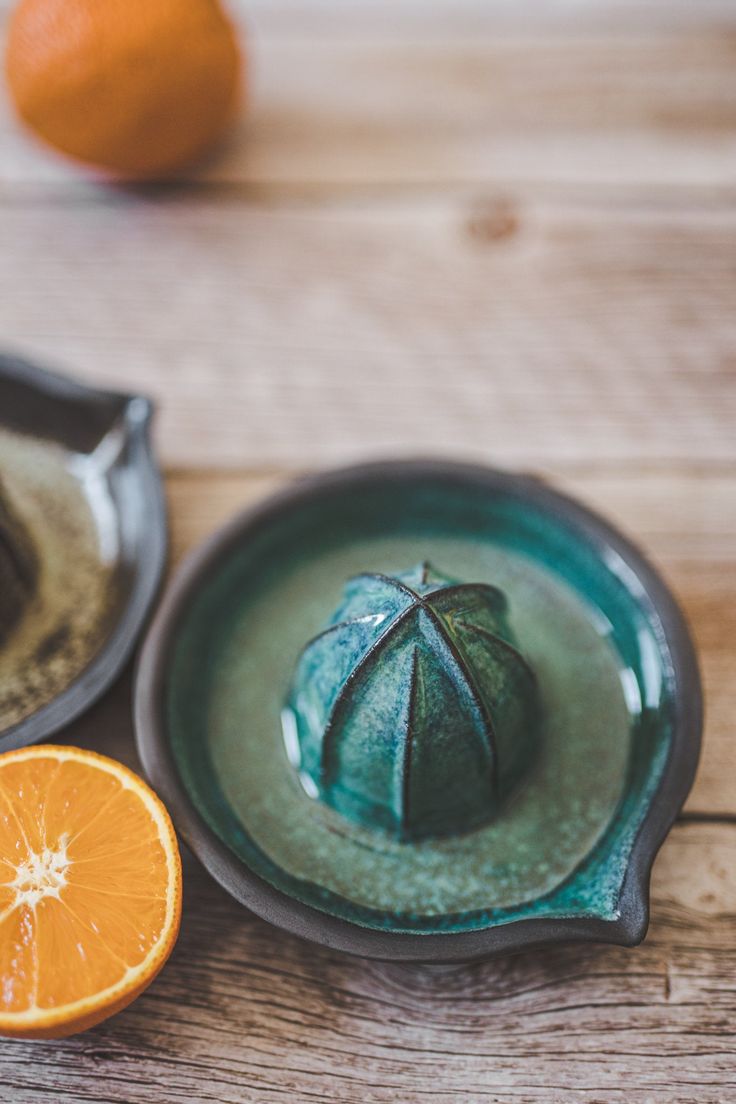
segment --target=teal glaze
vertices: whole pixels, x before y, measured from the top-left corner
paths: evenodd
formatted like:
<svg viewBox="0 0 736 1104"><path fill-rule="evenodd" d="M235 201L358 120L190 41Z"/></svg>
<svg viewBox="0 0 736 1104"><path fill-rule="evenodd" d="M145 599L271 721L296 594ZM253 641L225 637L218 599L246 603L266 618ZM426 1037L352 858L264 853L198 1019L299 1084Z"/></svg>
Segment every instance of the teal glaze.
<svg viewBox="0 0 736 1104"><path fill-rule="evenodd" d="M665 767L672 735L674 682L663 633L655 612L624 560L584 539L574 522L510 494L492 494L471 481L437 479L433 481L378 481L359 490L329 489L260 527L246 543L231 548L182 612L166 680L166 716L171 748L185 789L208 825L249 868L289 896L330 914L375 929L418 933L471 931L530 917L593 917L614 920L633 842ZM373 843L345 817L304 794L283 751L279 710L289 691L304 641L319 632L340 601L342 580L359 571L402 574L424 556L451 574L489 585L498 581L508 596L519 646L537 671L545 702L563 715L576 743L565 760L565 743L542 725L540 763L519 786L493 823L445 841ZM509 842L523 841L511 862L493 859L506 823L513 826ZM548 805L545 831L525 831L542 803ZM535 624L535 611L558 611L559 625ZM278 838L280 823L301 829L292 839Z"/></svg>
<svg viewBox="0 0 736 1104"><path fill-rule="evenodd" d="M366 572L347 581L339 607L321 633L307 644L299 660L282 721L287 752L307 792L367 829L381 829L404 841L468 831L490 819L530 765L538 741L539 707L536 678L522 654L509 624L507 599L496 586L463 583L442 575L426 562L394 576Z"/></svg>

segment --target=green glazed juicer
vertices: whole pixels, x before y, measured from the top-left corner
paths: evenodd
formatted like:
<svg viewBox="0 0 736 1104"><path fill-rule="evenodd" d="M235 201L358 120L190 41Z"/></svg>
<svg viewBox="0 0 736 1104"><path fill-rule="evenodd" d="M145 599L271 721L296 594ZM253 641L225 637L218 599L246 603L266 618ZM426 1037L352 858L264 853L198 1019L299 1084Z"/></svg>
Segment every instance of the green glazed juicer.
<svg viewBox="0 0 736 1104"><path fill-rule="evenodd" d="M405 843L466 832L490 821L523 778L540 748L541 707L535 674L520 651L509 621L508 601L495 585L465 583L443 576L427 562L394 576L363 572L345 584L343 599L326 628L306 645L299 660L282 721L287 754L307 794L323 802L362 828L382 831Z"/></svg>
<svg viewBox="0 0 736 1104"><path fill-rule="evenodd" d="M571 938L633 944L646 932L648 868L693 779L700 729L700 689L693 647L674 599L634 546L600 518L534 478L443 461L396 461L339 470L300 481L237 518L194 555L173 586L153 625L137 671L136 724L143 763L194 850L223 885L248 908L286 930L352 953L410 961L457 961Z"/></svg>

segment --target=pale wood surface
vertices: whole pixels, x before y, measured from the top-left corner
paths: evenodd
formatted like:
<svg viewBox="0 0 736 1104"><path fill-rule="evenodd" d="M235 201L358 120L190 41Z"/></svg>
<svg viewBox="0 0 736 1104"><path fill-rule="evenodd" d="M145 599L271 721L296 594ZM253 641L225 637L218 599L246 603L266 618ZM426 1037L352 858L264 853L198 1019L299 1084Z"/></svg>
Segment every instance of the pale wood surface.
<svg viewBox="0 0 736 1104"><path fill-rule="evenodd" d="M303 944L246 915L188 857L184 930L170 965L136 1005L96 1030L64 1043L0 1043L0 1103L326 1100L332 1102L730 1101L736 1099L736 748L736 127L736 7L726 0L700 3L467 0L237 0L233 13L252 41L251 114L214 158L181 187L122 192L103 189L41 151L15 128L7 102L0 99L0 335L5 345L102 383L149 391L162 401L156 435L168 475L174 560L233 513L301 470L367 456L440 452L535 470L602 511L632 534L667 575L691 621L700 650L707 696L707 724L701 768L686 810L655 863L651 934L638 950L562 948L481 966L432 969L361 963ZM132 742L129 676L65 736L137 764Z"/></svg>
<svg viewBox="0 0 736 1104"><path fill-rule="evenodd" d="M693 4L578 0L559 3L468 0L374 2L234 0L229 6L253 49L247 89L253 109L222 152L205 167L199 181L296 187L327 183L367 187L451 182L649 184L678 189L688 185L732 187L736 142L733 129L736 107L732 3ZM15 136L6 106L0 112L0 182L77 187L77 175ZM0 0L0 9L12 7L12 0Z"/></svg>
<svg viewBox="0 0 736 1104"><path fill-rule="evenodd" d="M467 455L515 465L545 465L562 459L581 463L731 465L736 457L736 215L731 205L610 197L487 199L421 193L378 199L323 198L305 204L183 193L152 199L82 194L78 201L0 203L3 243L0 268L11 293L0 298L0 328L6 343L95 380L149 391L161 399L160 439L164 460L179 467L312 466L366 455L431 452Z"/></svg>

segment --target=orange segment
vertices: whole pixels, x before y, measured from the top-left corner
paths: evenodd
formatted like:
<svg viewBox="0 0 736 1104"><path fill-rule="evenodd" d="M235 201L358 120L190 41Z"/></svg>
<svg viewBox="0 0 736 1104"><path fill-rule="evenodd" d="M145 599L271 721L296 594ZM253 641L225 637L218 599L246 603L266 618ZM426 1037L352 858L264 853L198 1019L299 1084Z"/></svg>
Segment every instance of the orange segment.
<svg viewBox="0 0 736 1104"><path fill-rule="evenodd" d="M176 942L181 910L181 866L174 830L164 806L145 783L125 767L109 758L75 748L43 746L0 755L0 1035L27 1037L58 1037L86 1029L127 1005L152 981Z"/></svg>
<svg viewBox="0 0 736 1104"><path fill-rule="evenodd" d="M34 939L34 917L32 911L26 908L17 908L10 910L5 910L0 928L0 1006L10 1014L21 1014L27 1006L29 994L34 994L36 986L36 961Z"/></svg>

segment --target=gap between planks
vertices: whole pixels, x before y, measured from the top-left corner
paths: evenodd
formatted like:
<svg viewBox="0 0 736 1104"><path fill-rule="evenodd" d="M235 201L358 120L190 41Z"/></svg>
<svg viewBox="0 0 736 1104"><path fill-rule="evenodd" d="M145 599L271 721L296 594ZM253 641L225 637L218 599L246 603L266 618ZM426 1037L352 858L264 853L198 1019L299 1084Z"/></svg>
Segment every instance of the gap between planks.
<svg viewBox="0 0 736 1104"><path fill-rule="evenodd" d="M654 867L652 924L644 945L632 950L601 946L559 946L478 964L428 967L361 961L309 944L269 927L226 896L189 856L185 856L185 905L181 937L169 963L151 988L125 1012L92 1031L67 1041L34 1043L32 1064L27 1043L5 1041L0 1049L0 1084L18 1086L11 1104L31 1104L56 1090L66 1099L151 1104L182 1098L231 1104L313 1099L344 1104L490 1102L577 1101L582 1103L711 1104L728 1099L733 1076L734 956L732 938L736 899L730 873L736 860L736 829L693 825L675 827Z"/></svg>
<svg viewBox="0 0 736 1104"><path fill-rule="evenodd" d="M733 11L720 25L628 33L499 35L491 19L484 30L461 37L448 33L422 41L423 13L417 6L402 28L379 18L373 37L360 28L361 5L345 5L356 24L353 35L301 37L255 31L251 40L250 107L214 156L197 168L197 176L209 180L276 184L405 182L504 184L516 181L625 186L636 182L667 189L672 182L707 187L732 186L736 152L732 138L736 117ZM0 181L23 192L31 184L74 181L79 173L21 136L5 96L0 98ZM448 8L445 31L457 24Z"/></svg>
<svg viewBox="0 0 736 1104"><path fill-rule="evenodd" d="M686 469L605 470L585 471L560 465L541 471L554 484L602 513L635 539L661 569L683 605L700 651L706 697L706 729L698 777L685 809L689 814L729 818L736 813L736 794L733 783L736 772L736 745L733 739L733 718L736 713L736 686L730 674L736 662L736 470L690 472ZM184 553L241 509L246 508L284 484L294 474L275 470L256 474L237 472L214 474L205 471L168 473L167 484L171 513L173 561L178 562Z"/></svg>
<svg viewBox="0 0 736 1104"><path fill-rule="evenodd" d="M29 1073L27 1044L9 1042L0 1047L0 1083L15 1086L12 1104L39 1104L57 1094L100 1104L160 1104L164 1085L167 1099L267 1104L313 1099L328 1104L450 1104L463 1099L483 1104L534 1104L540 1100L592 1104L722 1104L731 1094L734 1048L733 925L736 912L736 823L707 823L687 812L666 840L653 870L652 921L646 942L634 950L590 946L556 947L483 964L434 968L408 967L350 959L283 934L248 914L217 887L190 856L185 855L185 910L180 943L158 981L129 1010L91 1032L66 1042L35 1044L33 1070ZM555 471L557 481L623 522L635 523L648 548L671 549L692 529L699 552L710 545L729 578L735 526L725 521L726 548L715 543L719 508L730 482L677 473L563 473ZM177 556L239 508L284 483L286 472L168 474L167 480ZM136 765L129 705L130 682L125 680L68 733L68 738ZM677 488L686 513L661 506L661 491L668 485ZM724 600L711 609L716 619L728 604Z"/></svg>
<svg viewBox="0 0 736 1104"><path fill-rule="evenodd" d="M9 289L0 299L0 327L7 345L100 384L150 391L160 400L159 439L166 464L219 467L314 466L369 454L457 453L511 465L631 463L736 463L736 343L734 277L736 218L732 209L644 209L596 202L562 203L545 198L500 202L437 196L412 204L401 202L302 209L125 200L107 205L0 209L0 276Z"/></svg>

